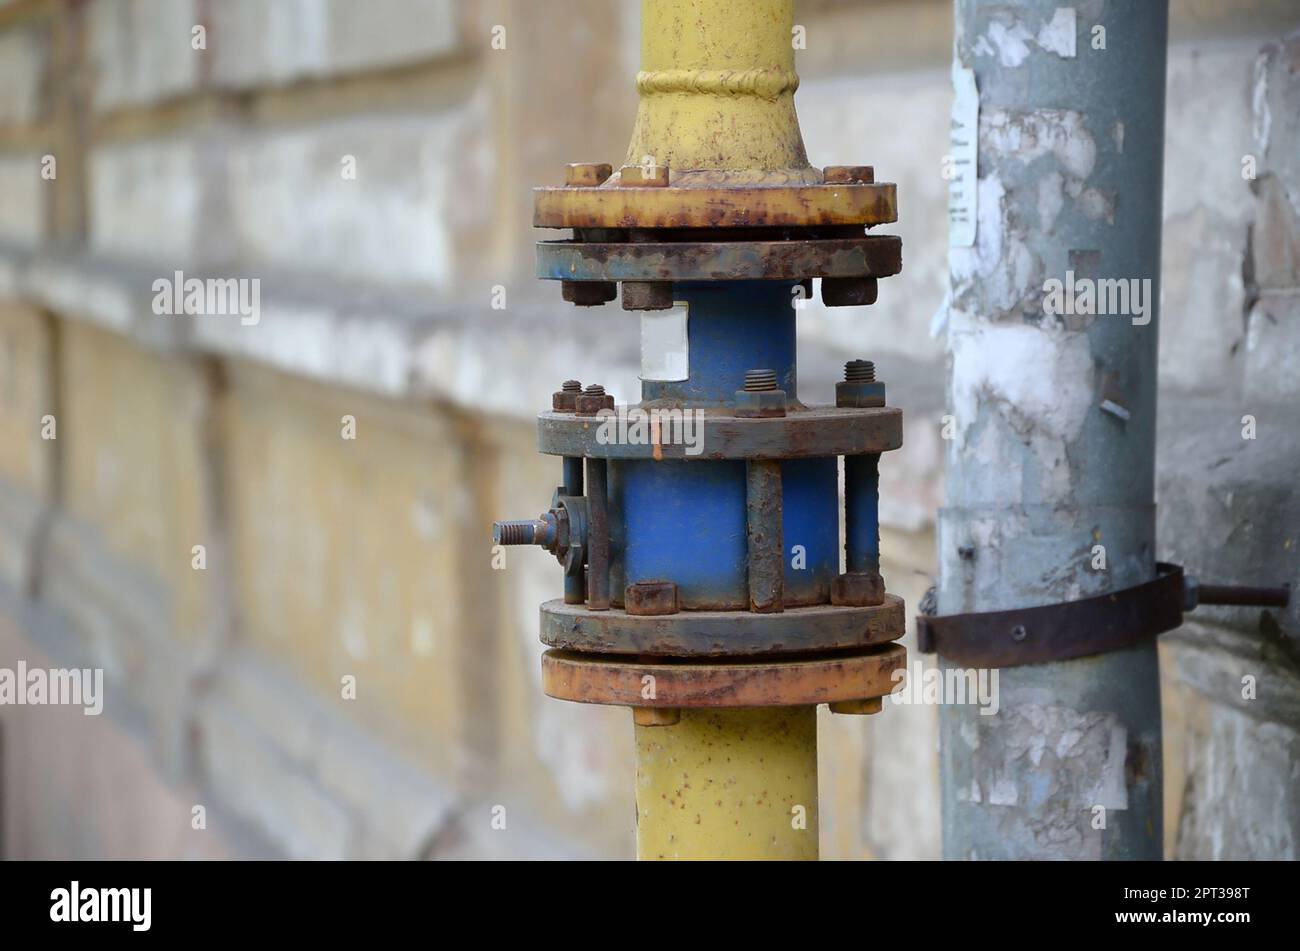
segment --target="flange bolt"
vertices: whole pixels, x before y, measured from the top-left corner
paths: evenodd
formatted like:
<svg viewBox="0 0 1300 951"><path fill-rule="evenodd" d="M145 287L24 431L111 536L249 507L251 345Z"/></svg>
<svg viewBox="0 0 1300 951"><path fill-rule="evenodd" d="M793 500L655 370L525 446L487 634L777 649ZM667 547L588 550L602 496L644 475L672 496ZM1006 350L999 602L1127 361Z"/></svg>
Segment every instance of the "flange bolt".
<svg viewBox="0 0 1300 951"><path fill-rule="evenodd" d="M595 416L603 409L614 409L614 397L606 393L602 384L589 384L582 393L575 397L575 411L578 416Z"/></svg>
<svg viewBox="0 0 1300 951"><path fill-rule="evenodd" d="M876 379L875 365L871 360L855 359L845 364L843 381L836 383L836 406L842 408L879 408L885 405L885 383Z"/></svg>
<svg viewBox="0 0 1300 951"><path fill-rule="evenodd" d="M494 522L493 529L493 535L494 543L500 545L527 545L540 544L539 540L547 533L547 526L544 521L529 519L527 520L507 520Z"/></svg>
<svg viewBox="0 0 1300 951"><path fill-rule="evenodd" d="M553 411L573 413L576 408L576 397L582 393L582 384L576 380L567 380L562 385L561 390L553 392L552 405Z"/></svg>
<svg viewBox="0 0 1300 951"><path fill-rule="evenodd" d="M753 418L782 417L786 415L786 393L778 387L776 372L771 369L752 369L745 372L743 389L736 392L734 415L741 418Z"/></svg>

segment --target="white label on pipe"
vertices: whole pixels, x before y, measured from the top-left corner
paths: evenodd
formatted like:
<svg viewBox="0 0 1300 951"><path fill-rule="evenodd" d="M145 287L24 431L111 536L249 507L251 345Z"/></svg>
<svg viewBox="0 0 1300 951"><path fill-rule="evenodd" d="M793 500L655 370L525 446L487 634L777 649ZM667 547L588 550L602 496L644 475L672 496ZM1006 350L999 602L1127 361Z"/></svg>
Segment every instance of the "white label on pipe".
<svg viewBox="0 0 1300 951"><path fill-rule="evenodd" d="M688 302L676 301L671 309L659 311L644 311L641 315L641 380L655 382L679 382L689 379L688 344Z"/></svg>

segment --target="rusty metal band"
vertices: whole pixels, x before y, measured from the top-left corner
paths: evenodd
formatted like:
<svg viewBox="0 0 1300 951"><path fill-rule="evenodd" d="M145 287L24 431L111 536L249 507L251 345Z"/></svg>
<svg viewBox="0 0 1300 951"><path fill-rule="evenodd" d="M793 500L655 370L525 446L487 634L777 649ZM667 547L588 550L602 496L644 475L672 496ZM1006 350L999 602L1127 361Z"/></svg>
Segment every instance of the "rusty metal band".
<svg viewBox="0 0 1300 951"><path fill-rule="evenodd" d="M776 460L749 460L746 464L747 472L746 507L747 563L747 581L750 612L763 614L780 613L785 610L783 516L783 481L781 463ZM739 620L735 626L739 630L745 622Z"/></svg>
<svg viewBox="0 0 1300 951"><path fill-rule="evenodd" d="M887 593L882 605L861 607L822 605L786 609L779 613L760 614L741 611L680 611L672 615L638 616L616 609L595 611L554 599L541 605L541 641L549 647L565 650L609 654L632 654L662 657L712 657L788 654L858 649L899 639L905 631L905 609L903 599Z"/></svg>
<svg viewBox="0 0 1300 951"><path fill-rule="evenodd" d="M540 452L553 455L621 459L698 460L783 459L875 454L898 449L902 444L902 412L895 408L817 408L791 410L785 417L739 418L720 410L704 411L699 432L686 434L670 414L643 422L646 438L634 433L629 425L622 433L617 416L584 417L566 413L546 412L538 416L538 445ZM649 415L652 407L642 408Z"/></svg>
<svg viewBox="0 0 1300 951"><path fill-rule="evenodd" d="M620 242L543 241L537 244L537 276L542 279L577 281L678 281L801 280L809 278L855 278L892 276L901 271L901 238L883 235L841 239L770 241Z"/></svg>
<svg viewBox="0 0 1300 951"><path fill-rule="evenodd" d="M884 697L893 690L906 666L906 650L898 645L889 645L863 653L765 662L730 662L648 663L626 658L605 658L548 649L542 656L543 691L550 697L569 701L637 707L685 708L720 708L802 706Z"/></svg>
<svg viewBox="0 0 1300 951"><path fill-rule="evenodd" d="M534 189L534 227L551 228L692 228L853 225L873 226L897 220L896 187L893 183L857 184L834 183L826 184L677 187L547 187Z"/></svg>
<svg viewBox="0 0 1300 951"><path fill-rule="evenodd" d="M919 651L936 654L953 663L969 667L1003 668L1068 660L1123 649L1181 625L1184 602L1184 580L1181 566L1158 563L1156 578L1143 584L1076 601L1013 610L917 618Z"/></svg>
<svg viewBox="0 0 1300 951"><path fill-rule="evenodd" d="M605 459L586 459L586 497L588 505L587 573L588 603L593 610L608 610L610 606L610 545L608 511L608 463Z"/></svg>

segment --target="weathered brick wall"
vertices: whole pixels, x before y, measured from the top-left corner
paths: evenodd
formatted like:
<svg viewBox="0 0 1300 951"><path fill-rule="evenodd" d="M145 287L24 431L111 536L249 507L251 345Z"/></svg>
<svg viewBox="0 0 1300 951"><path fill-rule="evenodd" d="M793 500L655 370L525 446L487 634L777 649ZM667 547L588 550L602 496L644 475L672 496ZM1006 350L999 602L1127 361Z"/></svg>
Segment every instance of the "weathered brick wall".
<svg viewBox="0 0 1300 951"><path fill-rule="evenodd" d="M1210 103L1178 103L1169 153L1189 156L1182 173L1166 183L1166 308L1183 315L1175 333L1162 336L1162 377L1172 381L1162 398L1158 483L1159 537L1166 554L1209 581L1300 585L1300 496L1295 477L1300 465L1300 187L1300 32L1234 54L1236 47L1183 58L1171 72L1171 91L1185 84L1220 90L1239 106L1228 114ZM1168 691L1166 734L1175 740L1166 758L1167 845L1176 858L1300 857L1300 603L1283 612L1203 607L1193 621L1166 638L1163 671ZM1205 189L1206 179L1224 187Z"/></svg>
<svg viewBox="0 0 1300 951"><path fill-rule="evenodd" d="M559 182L565 161L622 159L635 104L637 4L596 0L367 0L9 0L0 4L0 667L17 661L103 666L110 684L104 717L47 708L0 708L5 856L629 856L632 847L631 728L627 712L550 702L539 693L536 605L559 589L556 566L539 551L510 550L505 571L490 571L489 521L534 512L549 498L557 466L536 454L531 416L565 377L602 381L621 399L636 396L636 329L617 311L576 312L531 278L530 185ZM1296 209L1296 44L1267 46L1297 19L1283 4L1238 0L1218 12L1175 1L1176 46L1171 50L1163 378L1175 412L1198 400L1227 415L1247 403L1279 433L1297 404ZM871 310L828 311L812 302L800 316L802 397L828 402L843 359L873 357L907 416L906 445L882 466L886 581L914 607L933 579L933 512L940 503L942 342L929 333L946 281L946 142L951 15L948 3L809 1L798 12L809 33L797 102L810 155L817 164L868 162L899 185L906 267ZM1258 613L1225 614L1186 630L1169 652L1171 850L1181 854L1295 854L1296 800L1226 811L1223 770L1259 750L1258 795L1297 761L1285 703L1245 709L1218 694L1211 673L1258 646ZM934 708L894 707L880 718L822 718L823 855L933 857L939 846ZM1283 575L1297 581L1295 442L1282 438L1214 470L1190 440L1165 439L1161 469L1170 553L1243 578L1291 533ZM261 280L260 321L155 316L152 282L175 272ZM1253 528L1274 502L1291 514L1266 538ZM1200 540L1192 514L1212 525L1219 558ZM1240 177L1242 155L1259 157L1255 182ZM507 829L490 827L493 806L507 807ZM44 416L56 418L57 439L41 438ZM191 828L194 806L205 806L206 829Z"/></svg>

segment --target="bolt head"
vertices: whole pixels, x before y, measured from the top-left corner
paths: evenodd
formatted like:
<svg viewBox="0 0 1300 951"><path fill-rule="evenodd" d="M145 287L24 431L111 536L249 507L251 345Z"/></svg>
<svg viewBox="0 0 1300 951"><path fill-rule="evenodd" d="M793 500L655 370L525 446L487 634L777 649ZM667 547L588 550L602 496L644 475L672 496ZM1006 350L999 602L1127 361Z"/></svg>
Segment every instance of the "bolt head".
<svg viewBox="0 0 1300 951"><path fill-rule="evenodd" d="M676 614L680 610L677 584L670 582L651 581L634 583L627 586L624 593L624 608L627 614L637 616L656 616Z"/></svg>
<svg viewBox="0 0 1300 951"><path fill-rule="evenodd" d="M1011 634L1012 640L1018 643L1026 640L1028 633L1024 625L1017 625L1012 628Z"/></svg>
<svg viewBox="0 0 1300 951"><path fill-rule="evenodd" d="M672 726L680 722L681 714L680 708L642 707L633 707L634 723L639 726L649 727Z"/></svg>
<svg viewBox="0 0 1300 951"><path fill-rule="evenodd" d="M827 307L872 305L876 302L878 293L878 281L873 276L864 278L823 278L821 288L822 301Z"/></svg>
<svg viewBox="0 0 1300 951"><path fill-rule="evenodd" d="M552 399L552 405L553 411L558 412L572 413L576 411L576 399L580 394L576 392L567 392L562 390L553 392Z"/></svg>
<svg viewBox="0 0 1300 951"><path fill-rule="evenodd" d="M566 166L565 185L571 187L597 187L604 183L612 174L612 165L605 163L571 163Z"/></svg>
<svg viewBox="0 0 1300 951"><path fill-rule="evenodd" d="M877 572L847 572L837 576L832 582L831 591L831 604L838 606L876 606L884 603L885 587L881 575Z"/></svg>
<svg viewBox="0 0 1300 951"><path fill-rule="evenodd" d="M563 299L578 306L599 306L614 300L617 295L617 286L611 282L589 281L561 281Z"/></svg>
<svg viewBox="0 0 1300 951"><path fill-rule="evenodd" d="M620 172L619 184L624 187L667 187L669 183L669 167L665 165L625 165L621 167Z"/></svg>
<svg viewBox="0 0 1300 951"><path fill-rule="evenodd" d="M760 418L785 417L787 409L787 397L783 389L757 391L745 390L736 391L734 415L741 418Z"/></svg>
<svg viewBox="0 0 1300 951"><path fill-rule="evenodd" d="M836 406L842 408L877 408L886 406L885 385L883 381L874 381L867 383L852 383L841 381L836 383Z"/></svg>
<svg viewBox="0 0 1300 951"><path fill-rule="evenodd" d="M870 166L828 166L823 170L825 184L869 184L874 183L874 168Z"/></svg>
<svg viewBox="0 0 1300 951"><path fill-rule="evenodd" d="M615 405L613 394L594 394L584 393L576 395L575 404L575 413L580 416L594 416L604 409L613 410Z"/></svg>
<svg viewBox="0 0 1300 951"><path fill-rule="evenodd" d="M673 286L672 282L656 281L652 282L634 281L627 281L622 283L622 308L627 311L650 311L670 309L674 303Z"/></svg>

